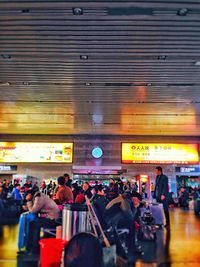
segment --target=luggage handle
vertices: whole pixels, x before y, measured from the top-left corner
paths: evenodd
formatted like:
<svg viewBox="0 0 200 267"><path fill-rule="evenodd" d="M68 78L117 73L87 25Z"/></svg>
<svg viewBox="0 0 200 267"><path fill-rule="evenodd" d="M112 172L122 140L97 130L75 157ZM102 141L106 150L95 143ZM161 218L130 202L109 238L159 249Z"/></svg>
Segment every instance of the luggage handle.
<svg viewBox="0 0 200 267"><path fill-rule="evenodd" d="M101 225L95 212L88 197L86 196L85 195L86 203L86 204L88 208L90 217L92 222L93 222L92 225L94 225L96 235L97 233L96 228L94 224L94 217L97 223L103 238L104 243L107 248L112 246L110 244L110 242L109 241L104 233L104 232Z"/></svg>

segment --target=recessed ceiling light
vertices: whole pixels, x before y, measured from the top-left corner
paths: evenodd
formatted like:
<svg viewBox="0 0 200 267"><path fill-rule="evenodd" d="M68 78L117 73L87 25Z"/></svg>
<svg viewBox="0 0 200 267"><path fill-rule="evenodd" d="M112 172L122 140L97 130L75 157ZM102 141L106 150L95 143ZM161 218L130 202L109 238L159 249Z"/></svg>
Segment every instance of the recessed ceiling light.
<svg viewBox="0 0 200 267"><path fill-rule="evenodd" d="M199 66L200 66L200 61L196 61L194 64L194 65Z"/></svg>
<svg viewBox="0 0 200 267"><path fill-rule="evenodd" d="M23 8L22 13L29 13L31 11L28 9L24 9Z"/></svg>
<svg viewBox="0 0 200 267"><path fill-rule="evenodd" d="M6 54L1 54L2 59L10 59L12 57L10 55Z"/></svg>
<svg viewBox="0 0 200 267"><path fill-rule="evenodd" d="M152 83L147 83L146 86L152 86Z"/></svg>
<svg viewBox="0 0 200 267"><path fill-rule="evenodd" d="M80 55L80 59L83 60L87 60L88 59L88 55Z"/></svg>
<svg viewBox="0 0 200 267"><path fill-rule="evenodd" d="M165 55L161 55L156 58L159 60L164 60L168 57Z"/></svg>
<svg viewBox="0 0 200 267"><path fill-rule="evenodd" d="M9 82L0 82L0 86L8 86L12 84Z"/></svg>
<svg viewBox="0 0 200 267"><path fill-rule="evenodd" d="M91 86L91 83L90 82L86 82L85 85L86 86Z"/></svg>
<svg viewBox="0 0 200 267"><path fill-rule="evenodd" d="M23 85L30 85L30 82L26 81L25 82L24 80Z"/></svg>
<svg viewBox="0 0 200 267"><path fill-rule="evenodd" d="M83 15L83 8L77 7L76 8L72 8L73 14L74 15Z"/></svg>
<svg viewBox="0 0 200 267"><path fill-rule="evenodd" d="M182 8L178 10L177 13L178 16L186 16L188 14L189 10L190 9L184 8Z"/></svg>

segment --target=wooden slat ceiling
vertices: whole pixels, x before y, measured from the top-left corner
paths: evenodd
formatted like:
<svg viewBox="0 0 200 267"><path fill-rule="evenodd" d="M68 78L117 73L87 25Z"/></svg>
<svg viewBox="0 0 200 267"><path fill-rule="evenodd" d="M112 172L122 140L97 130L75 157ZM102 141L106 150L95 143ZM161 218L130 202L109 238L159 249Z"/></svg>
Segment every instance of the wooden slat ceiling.
<svg viewBox="0 0 200 267"><path fill-rule="evenodd" d="M199 136L200 132L200 0L183 1L165 0L161 1L155 0L134 1L118 0L85 1L77 0L72 1L34 0L25 1L1 0L0 5L0 134L101 134Z"/></svg>

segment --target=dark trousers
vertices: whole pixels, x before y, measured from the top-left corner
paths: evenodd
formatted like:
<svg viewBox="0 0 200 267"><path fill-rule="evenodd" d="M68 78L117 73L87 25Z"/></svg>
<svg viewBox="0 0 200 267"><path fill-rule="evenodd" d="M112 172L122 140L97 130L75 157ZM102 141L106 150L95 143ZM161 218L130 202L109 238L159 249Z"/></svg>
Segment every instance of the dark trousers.
<svg viewBox="0 0 200 267"><path fill-rule="evenodd" d="M130 218L124 215L123 212L112 212L115 211L112 207L108 210L106 210L104 218L107 223L108 227L111 225L117 228L127 228L129 231L128 239L127 240L127 244L128 250L129 252L133 252L135 249L135 225L134 221Z"/></svg>
<svg viewBox="0 0 200 267"><path fill-rule="evenodd" d="M40 229L43 228L55 228L57 225L55 221L47 218L43 218L39 217L29 223L29 229L28 236L27 249L32 252L37 253L39 252L39 243L38 243L40 239Z"/></svg>
<svg viewBox="0 0 200 267"><path fill-rule="evenodd" d="M135 224L133 220L130 220L126 218L121 218L119 221L118 225L116 225L120 228L127 228L129 231L128 240L127 238L127 243L128 251L130 252L134 252L135 248Z"/></svg>
<svg viewBox="0 0 200 267"><path fill-rule="evenodd" d="M166 225L170 225L170 220L169 211L168 202L165 198L164 200L159 200L158 202L163 204L163 207L166 221Z"/></svg>

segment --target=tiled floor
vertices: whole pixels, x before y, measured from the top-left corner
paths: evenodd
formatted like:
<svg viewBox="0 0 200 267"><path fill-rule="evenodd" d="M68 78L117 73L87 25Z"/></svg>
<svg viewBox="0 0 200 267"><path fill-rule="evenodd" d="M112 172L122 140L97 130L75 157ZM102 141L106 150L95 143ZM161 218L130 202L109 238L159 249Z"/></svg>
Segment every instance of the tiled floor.
<svg viewBox="0 0 200 267"><path fill-rule="evenodd" d="M17 242L17 237L18 225L11 225L9 226L5 226L1 227L0 225L0 267L16 267L17 265L16 260Z"/></svg>
<svg viewBox="0 0 200 267"><path fill-rule="evenodd" d="M192 211L184 211L177 209L171 211L171 222L172 226L170 231L165 230L158 230L158 237L156 242L144 242L143 247L145 254L142 259L138 260L135 267L153 267L157 266L162 267L166 266L179 267L200 267L200 219L195 217ZM25 262L21 259L16 260L17 242L17 225L12 226L4 226L0 228L0 267L34 267L38 265L29 262Z"/></svg>

